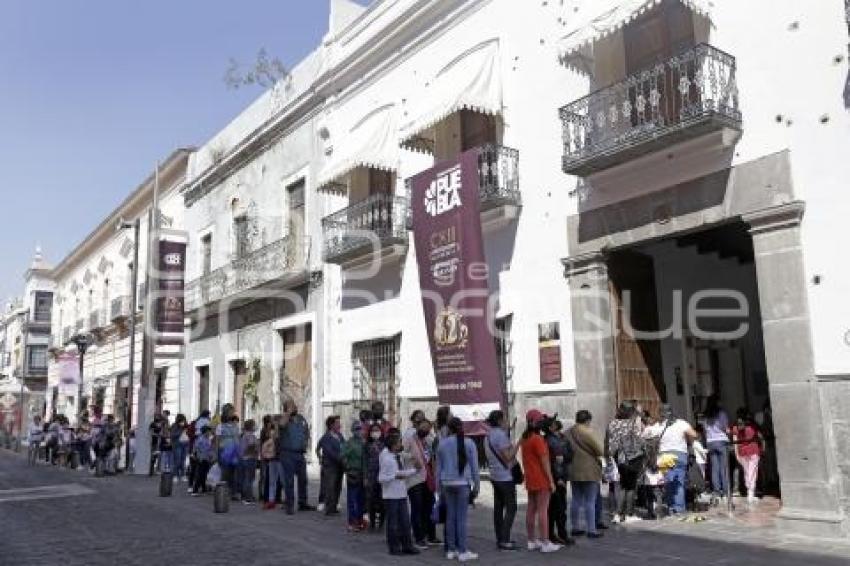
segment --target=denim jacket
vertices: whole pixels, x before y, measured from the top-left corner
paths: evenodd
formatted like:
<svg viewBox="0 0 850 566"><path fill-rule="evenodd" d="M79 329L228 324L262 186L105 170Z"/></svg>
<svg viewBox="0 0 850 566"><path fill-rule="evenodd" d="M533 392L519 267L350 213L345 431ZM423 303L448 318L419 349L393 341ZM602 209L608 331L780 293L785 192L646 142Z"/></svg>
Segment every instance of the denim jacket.
<svg viewBox="0 0 850 566"><path fill-rule="evenodd" d="M457 436L451 436L440 441L437 454L437 472L436 477L438 491L442 485L469 485L474 491L480 487L480 480L477 449L473 441L467 438L463 440L467 458L467 464L463 470L463 475L458 472Z"/></svg>

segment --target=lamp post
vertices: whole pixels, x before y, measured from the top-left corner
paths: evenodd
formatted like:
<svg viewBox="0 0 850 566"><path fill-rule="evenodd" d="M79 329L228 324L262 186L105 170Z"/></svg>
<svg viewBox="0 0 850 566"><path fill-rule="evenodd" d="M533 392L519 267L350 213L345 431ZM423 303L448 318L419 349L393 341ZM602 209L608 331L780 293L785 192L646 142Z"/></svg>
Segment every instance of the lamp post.
<svg viewBox="0 0 850 566"><path fill-rule="evenodd" d="M135 318L138 307L138 274L140 231L140 217L133 222L119 221L118 230L133 229L134 233L134 257L132 275L132 289L130 321L130 335L127 403L125 413L125 470L128 471L130 467L130 440L131 422L133 414L134 390L134 366L136 335L136 322Z"/></svg>
<svg viewBox="0 0 850 566"><path fill-rule="evenodd" d="M80 376L78 390L78 405L77 418L79 423L81 419L83 411L82 401L83 397L84 381L83 377L84 373L84 360L86 352L92 341L91 335L84 333L79 333L72 337L71 340L76 346L78 351L79 365L79 374Z"/></svg>

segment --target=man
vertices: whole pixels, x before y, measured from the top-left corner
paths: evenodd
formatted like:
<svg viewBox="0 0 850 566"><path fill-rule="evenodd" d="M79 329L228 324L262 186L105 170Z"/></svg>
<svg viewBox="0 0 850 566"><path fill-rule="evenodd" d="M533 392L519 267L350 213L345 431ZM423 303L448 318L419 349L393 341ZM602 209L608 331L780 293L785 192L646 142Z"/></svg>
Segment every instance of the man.
<svg viewBox="0 0 850 566"><path fill-rule="evenodd" d="M338 504L342 486L343 469L342 452L344 440L341 431L341 421L339 416L330 416L326 421L326 432L319 441L316 451L321 467L321 482L324 496L325 514L329 516L339 514Z"/></svg>
<svg viewBox="0 0 850 566"><path fill-rule="evenodd" d="M510 436L511 429L503 410L492 410L486 421L490 428L484 445L490 472L490 479L492 484L494 497L494 527L497 545L500 550L509 551L517 550L517 545L512 539L511 533L517 510L517 491L512 470L517 463L516 458L519 448L519 443L512 443Z"/></svg>
<svg viewBox="0 0 850 566"><path fill-rule="evenodd" d="M316 509L307 503L307 472L305 455L309 445L309 426L304 417L299 414L294 400L287 400L284 404L284 413L280 422L278 439L284 478L285 510L287 514L291 515L295 513L295 484L296 478L298 483L298 510L303 511L311 511Z"/></svg>

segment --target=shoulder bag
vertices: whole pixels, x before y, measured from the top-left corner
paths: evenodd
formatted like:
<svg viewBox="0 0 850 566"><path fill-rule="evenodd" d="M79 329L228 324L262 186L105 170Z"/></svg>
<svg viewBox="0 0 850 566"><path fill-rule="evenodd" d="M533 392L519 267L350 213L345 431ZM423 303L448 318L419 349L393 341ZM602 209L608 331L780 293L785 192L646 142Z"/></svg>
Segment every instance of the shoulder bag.
<svg viewBox="0 0 850 566"><path fill-rule="evenodd" d="M518 462L514 462L513 466L509 466L507 462L505 462L501 455L493 446L488 436L488 445L492 453L503 467L510 470L512 477L513 484L520 485L524 483L524 474L521 466Z"/></svg>

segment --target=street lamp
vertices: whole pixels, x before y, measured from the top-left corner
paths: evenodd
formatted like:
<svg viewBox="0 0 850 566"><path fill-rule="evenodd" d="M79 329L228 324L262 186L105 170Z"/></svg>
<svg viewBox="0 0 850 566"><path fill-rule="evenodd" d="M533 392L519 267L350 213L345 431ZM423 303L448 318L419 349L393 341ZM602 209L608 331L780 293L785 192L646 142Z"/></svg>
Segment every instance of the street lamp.
<svg viewBox="0 0 850 566"><path fill-rule="evenodd" d="M79 365L79 376L80 374L78 390L78 425L81 420L83 409L82 401L83 397L84 358L88 347L92 344L93 340L91 335L86 333L78 333L71 338L71 340L76 346L78 351Z"/></svg>
<svg viewBox="0 0 850 566"><path fill-rule="evenodd" d="M130 334L127 402L125 412L125 469L129 474L130 460L130 436L134 397L134 366L136 335L136 314L138 307L138 276L140 229L140 217L133 222L125 221L122 217L117 226L118 231L133 229L134 233L134 257L132 273L132 289L130 321Z"/></svg>

